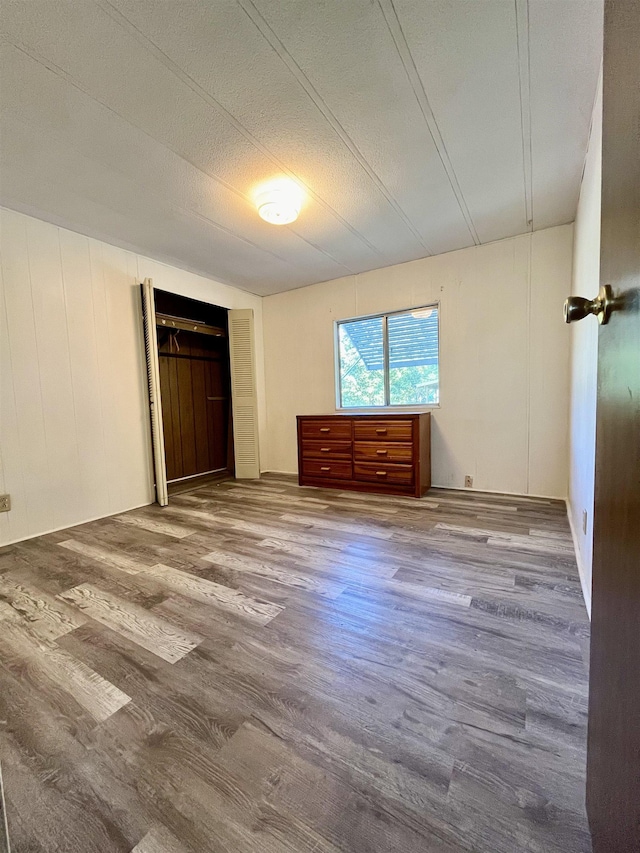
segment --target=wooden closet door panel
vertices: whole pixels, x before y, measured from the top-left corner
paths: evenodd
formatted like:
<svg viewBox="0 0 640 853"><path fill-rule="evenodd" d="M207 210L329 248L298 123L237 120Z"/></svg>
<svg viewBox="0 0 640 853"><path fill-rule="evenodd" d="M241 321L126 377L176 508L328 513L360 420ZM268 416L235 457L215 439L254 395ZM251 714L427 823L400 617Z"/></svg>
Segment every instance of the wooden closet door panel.
<svg viewBox="0 0 640 853"><path fill-rule="evenodd" d="M160 387L162 403L162 418L165 448L165 457L166 473L167 479L170 479L172 470L174 466L173 455L173 438L169 376L169 367L168 360L160 355L158 360L159 364L159 369Z"/></svg>
<svg viewBox="0 0 640 853"><path fill-rule="evenodd" d="M210 470L215 470L225 468L227 464L227 450L228 408L229 404L228 393L223 374L223 365L221 361L212 361L207 363L206 383L207 393L207 425L210 449Z"/></svg>
<svg viewBox="0 0 640 853"><path fill-rule="evenodd" d="M216 442L213 449L213 460L212 469L217 470L227 467L227 436L228 414L228 402L224 401L216 401L211 404L210 414L210 418L213 422L216 438Z"/></svg>
<svg viewBox="0 0 640 853"><path fill-rule="evenodd" d="M182 455L180 437L179 404L176 366L174 359L160 356L160 377L164 434L165 442L166 474L168 481L182 476Z"/></svg>
<svg viewBox="0 0 640 853"><path fill-rule="evenodd" d="M194 358L191 362L191 371L193 395L193 403L195 438L195 448L197 473L202 473L212 470L212 449L210 445L208 424L209 404L207 399L206 374L208 367L208 362Z"/></svg>
<svg viewBox="0 0 640 853"><path fill-rule="evenodd" d="M183 476L189 476L197 473L196 448L196 433L194 419L194 409L193 386L191 374L191 363L189 359L175 359L177 370L177 380L179 400L180 442L182 452Z"/></svg>
<svg viewBox="0 0 640 853"><path fill-rule="evenodd" d="M175 477L182 477L184 473L184 462L182 452L182 434L180 418L180 408L179 379L177 367L177 363L174 359L170 359L170 382L172 402L172 411L174 435L175 437L174 443L175 461L176 461L175 472Z"/></svg>
<svg viewBox="0 0 640 853"><path fill-rule="evenodd" d="M224 375L225 366L222 361L161 356L160 361L161 388L163 399L163 423L165 432L167 479L173 480L227 467L229 431L229 417L228 380Z"/></svg>

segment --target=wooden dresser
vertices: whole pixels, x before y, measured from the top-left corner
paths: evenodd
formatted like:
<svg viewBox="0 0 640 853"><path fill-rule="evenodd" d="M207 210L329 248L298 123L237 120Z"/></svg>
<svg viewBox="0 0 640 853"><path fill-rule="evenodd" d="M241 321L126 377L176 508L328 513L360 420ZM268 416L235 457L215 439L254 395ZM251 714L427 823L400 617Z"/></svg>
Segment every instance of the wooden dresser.
<svg viewBox="0 0 640 853"><path fill-rule="evenodd" d="M430 454L430 413L411 414L396 414L297 416L299 476L300 485L345 489L420 497L430 488L431 480Z"/></svg>

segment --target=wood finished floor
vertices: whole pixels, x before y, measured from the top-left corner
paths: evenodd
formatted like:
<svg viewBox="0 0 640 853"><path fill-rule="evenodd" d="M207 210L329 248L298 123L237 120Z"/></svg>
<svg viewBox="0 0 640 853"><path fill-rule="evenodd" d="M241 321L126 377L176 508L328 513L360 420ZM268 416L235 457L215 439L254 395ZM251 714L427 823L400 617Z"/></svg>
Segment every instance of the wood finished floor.
<svg viewBox="0 0 640 853"><path fill-rule="evenodd" d="M433 490L422 501L298 487L289 478L270 476L259 481L222 483L174 497L169 508L149 507L0 549L0 749L12 850L54 853L370 853L587 853L590 849L584 806L588 628L564 506L555 501Z"/></svg>

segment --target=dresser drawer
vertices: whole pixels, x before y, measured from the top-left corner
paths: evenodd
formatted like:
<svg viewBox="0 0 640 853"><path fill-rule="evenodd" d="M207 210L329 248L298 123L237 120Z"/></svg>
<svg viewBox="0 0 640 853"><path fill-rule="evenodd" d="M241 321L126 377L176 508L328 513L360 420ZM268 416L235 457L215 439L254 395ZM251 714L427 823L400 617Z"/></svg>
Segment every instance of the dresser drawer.
<svg viewBox="0 0 640 853"><path fill-rule="evenodd" d="M352 478L352 465L351 461L307 460L302 461L302 470L305 477L336 479L344 479L348 480Z"/></svg>
<svg viewBox="0 0 640 853"><path fill-rule="evenodd" d="M335 441L329 440L325 441L307 440L303 440L302 445L302 459L342 459L351 460L352 452L352 445L350 441L341 440Z"/></svg>
<svg viewBox="0 0 640 853"><path fill-rule="evenodd" d="M321 439L329 437L333 439L351 439L351 419L339 417L334 419L320 420L303 420L301 426L301 434L303 439Z"/></svg>
<svg viewBox="0 0 640 853"><path fill-rule="evenodd" d="M394 464L380 464L360 463L356 462L354 465L354 478L359 481L399 484L410 486L413 482L414 478L414 470L412 465Z"/></svg>
<svg viewBox="0 0 640 853"><path fill-rule="evenodd" d="M360 461L397 462L411 464L413 460L413 444L409 443L374 441L370 442L356 441L354 447L354 459Z"/></svg>
<svg viewBox="0 0 640 853"><path fill-rule="evenodd" d="M361 440L404 441L404 442L411 441L413 436L413 422L410 420L367 420L355 421L354 426L354 439Z"/></svg>

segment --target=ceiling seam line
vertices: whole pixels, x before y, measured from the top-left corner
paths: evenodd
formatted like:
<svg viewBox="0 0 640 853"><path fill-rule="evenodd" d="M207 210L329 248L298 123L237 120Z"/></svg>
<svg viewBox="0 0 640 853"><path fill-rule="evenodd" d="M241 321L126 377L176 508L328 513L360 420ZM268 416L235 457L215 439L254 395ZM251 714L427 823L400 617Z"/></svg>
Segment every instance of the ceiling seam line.
<svg viewBox="0 0 640 853"><path fill-rule="evenodd" d="M255 296L261 297L264 295L251 290L247 286L227 279L187 263L182 259L170 254L158 254L152 257L139 247L128 242L92 229L92 233L87 233L86 228L82 231L82 226L76 223L70 224L68 220L53 214L54 218L45 220L29 206L16 202L18 206L12 207L7 203L0 204L0 209L16 213L21 216L47 223L91 241L129 253L137 258L141 257L163 265L173 266L177 269L202 277Z"/></svg>
<svg viewBox="0 0 640 853"><path fill-rule="evenodd" d="M476 245L481 243L446 147L427 95L426 90L416 66L398 16L392 0L377 0L418 103L451 186L470 233Z"/></svg>
<svg viewBox="0 0 640 853"><path fill-rule="evenodd" d="M93 101L142 134L161 147L166 149L204 175L215 181L231 192L250 204L246 195L222 178L207 171L171 146L159 140L106 103L98 98L67 72L51 60L37 53L34 49L19 41L9 39L5 42L23 53L35 62L41 65L47 70L59 77Z"/></svg>
<svg viewBox="0 0 640 853"><path fill-rule="evenodd" d="M170 152L208 178L218 183L238 197L250 207L254 207L245 194L222 179L208 172L167 144L158 140L105 103L96 98L66 72L50 60L40 56L21 43L10 40L6 42L38 64L76 89L84 95L148 138L154 143ZM294 269L298 267L304 270L304 266L293 262L263 247L201 213L182 206L173 205L174 210L203 220L213 227L242 242L289 265ZM299 239L351 274L353 274L349 267L326 251L298 233L295 228L288 228ZM98 161L119 174L123 173L102 161ZM20 120L20 123L28 127L27 123Z"/></svg>
<svg viewBox="0 0 640 853"><path fill-rule="evenodd" d="M350 276L354 273L349 266L333 257L332 255L309 239L301 236L293 227L289 226L289 230L296 234L301 240L320 253L324 255L336 264L346 270Z"/></svg>
<svg viewBox="0 0 640 853"><path fill-rule="evenodd" d="M432 251L399 203L370 164L326 102L265 18L251 0L237 0L238 4L252 22L258 31L287 68L316 107L365 172L381 194L400 217L411 232L427 252L431 255ZM254 11L255 15L249 9Z"/></svg>
<svg viewBox="0 0 640 853"><path fill-rule="evenodd" d="M93 0L115 22L124 29L163 65L171 73L213 109L252 145L290 177L303 185L311 197L322 207L332 215L358 239L366 245L375 254L383 258L385 254L372 244L367 238L351 225L333 208L310 188L291 170L287 167L246 128L231 113L172 60L152 41L139 30L107 0Z"/></svg>
<svg viewBox="0 0 640 853"><path fill-rule="evenodd" d="M516 44L517 48L522 142L524 194L525 198L525 220L530 230L533 230L533 178L532 155L531 110L530 42L529 21L529 0L514 0L516 27Z"/></svg>
<svg viewBox="0 0 640 853"><path fill-rule="evenodd" d="M171 204L170 209L178 213L195 218L230 237L238 240L253 248L274 258L294 268L296 265L286 258L281 256L276 253L262 247L203 214L183 206L183 205ZM101 160L95 160L99 163L119 175L129 180L129 176L117 169L105 163ZM156 196L161 199L161 195L151 188L141 185L151 196ZM69 148L78 152L81 156L86 157L79 149L69 144ZM19 123L23 125L29 130L30 124L18 119Z"/></svg>

